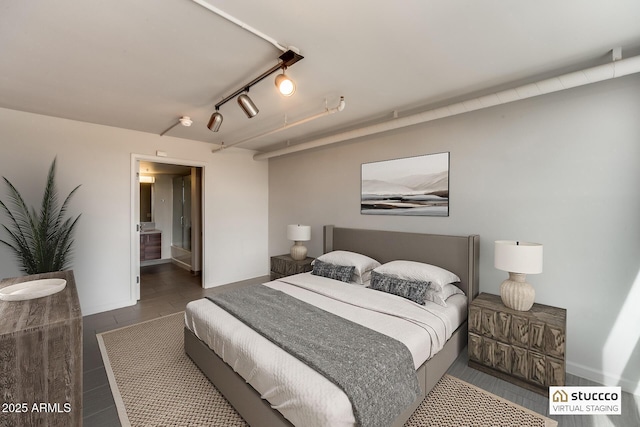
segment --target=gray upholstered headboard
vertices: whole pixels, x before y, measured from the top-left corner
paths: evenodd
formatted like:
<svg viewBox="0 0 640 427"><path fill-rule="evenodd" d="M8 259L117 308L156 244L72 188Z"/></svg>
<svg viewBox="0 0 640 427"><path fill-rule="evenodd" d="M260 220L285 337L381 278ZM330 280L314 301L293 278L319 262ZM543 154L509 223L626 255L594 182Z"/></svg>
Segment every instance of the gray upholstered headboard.
<svg viewBox="0 0 640 427"><path fill-rule="evenodd" d="M334 250L345 250L360 253L371 257L383 263L393 260L407 260L427 263L439 266L455 273L461 278L461 287L468 297L469 301L477 296L479 288L479 273L478 269L479 255L479 235L457 236L425 234L388 231L342 228L326 225L324 229L324 253Z"/></svg>

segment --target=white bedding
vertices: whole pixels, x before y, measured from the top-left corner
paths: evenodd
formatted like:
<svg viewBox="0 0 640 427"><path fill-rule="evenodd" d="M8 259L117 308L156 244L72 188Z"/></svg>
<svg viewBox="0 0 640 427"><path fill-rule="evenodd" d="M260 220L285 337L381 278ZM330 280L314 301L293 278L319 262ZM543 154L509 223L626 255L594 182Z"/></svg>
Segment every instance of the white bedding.
<svg viewBox="0 0 640 427"><path fill-rule="evenodd" d="M355 421L349 400L344 392L328 380L248 327L206 298L188 303L184 320L187 327L261 394L276 409L295 425L314 426L355 426ZM448 299L446 308L429 302L422 306L400 297L372 290L359 285L345 283L306 273L273 281L265 284L318 307L390 336L404 343L410 349L416 369L441 349L446 341L467 316L466 296L456 295Z"/></svg>

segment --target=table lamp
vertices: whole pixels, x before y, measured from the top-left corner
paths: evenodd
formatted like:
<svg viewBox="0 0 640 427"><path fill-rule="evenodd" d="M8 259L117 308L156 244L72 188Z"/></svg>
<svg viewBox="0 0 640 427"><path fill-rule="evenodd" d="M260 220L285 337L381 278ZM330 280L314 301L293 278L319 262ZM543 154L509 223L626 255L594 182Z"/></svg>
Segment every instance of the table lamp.
<svg viewBox="0 0 640 427"><path fill-rule="evenodd" d="M535 297L535 291L533 287L525 281L526 274L536 274L542 272L543 260L543 244L515 241L500 240L495 242L494 262L495 268L509 272L509 278L503 281L500 288L501 299L504 305L512 309L519 311L527 311L532 307Z"/></svg>
<svg viewBox="0 0 640 427"><path fill-rule="evenodd" d="M311 227L305 225L295 224L293 225L287 225L287 239L295 241L293 245L290 250L290 256L295 260L302 260L306 259L307 253L307 248L301 243L310 240L311 232Z"/></svg>

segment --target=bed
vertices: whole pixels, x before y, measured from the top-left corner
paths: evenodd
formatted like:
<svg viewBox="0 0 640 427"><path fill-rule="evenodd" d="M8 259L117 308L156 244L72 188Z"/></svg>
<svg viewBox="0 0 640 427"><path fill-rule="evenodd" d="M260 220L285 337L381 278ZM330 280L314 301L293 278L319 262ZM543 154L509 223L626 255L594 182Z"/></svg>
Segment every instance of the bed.
<svg viewBox="0 0 640 427"><path fill-rule="evenodd" d="M336 250L348 251L366 255L383 263L398 259L434 264L455 273L460 277L459 287L465 292L467 303L478 294L478 274L479 236L451 236L343 228L324 226L324 254ZM197 300L187 306L185 333L185 350L188 355L222 393L251 426L289 426L293 425L282 413L292 418L285 407L279 407L277 396L272 398L269 387L265 388L265 380L260 372L254 378L250 367L243 372L242 361L229 360L228 353L224 356L232 367L210 348L220 351L226 345L231 348L230 344L218 342L207 333L203 333L204 327L198 325L195 319L206 304L215 305L208 301ZM466 304L464 318L458 320L459 326L447 333L448 340L437 346L437 353L427 355L425 362L415 366L421 393L393 422L392 426L402 426L457 357L467 343ZM293 277L265 284L277 288L286 288L300 281L309 281L304 277ZM311 379L308 393L322 392L323 384ZM349 425L349 421L341 422L347 417L339 414L341 421L330 424ZM276 410L261 394L266 398L275 401ZM423 360L425 356L414 355L414 360ZM244 379L248 377L254 383L253 387ZM331 279L312 278L317 281ZM308 394L306 390L299 394ZM282 357L293 357L287 354Z"/></svg>

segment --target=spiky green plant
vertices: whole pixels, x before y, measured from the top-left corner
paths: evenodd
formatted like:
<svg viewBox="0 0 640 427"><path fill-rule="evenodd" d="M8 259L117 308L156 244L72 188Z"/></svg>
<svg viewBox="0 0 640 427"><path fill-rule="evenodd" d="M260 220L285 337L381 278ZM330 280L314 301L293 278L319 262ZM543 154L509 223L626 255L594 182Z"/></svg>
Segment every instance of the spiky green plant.
<svg viewBox="0 0 640 427"><path fill-rule="evenodd" d="M3 224L3 228L9 236L6 240L0 240L0 242L12 249L21 265L21 270L27 274L35 274L63 270L69 267L73 241L73 233L79 219L80 215L75 218L64 218L71 198L80 186L73 189L60 206L55 183L56 159L54 159L49 170L40 212L36 212L34 208L29 209L15 186L6 177L2 177L9 189L9 204L13 209L0 200L0 205L9 219L9 227Z"/></svg>

